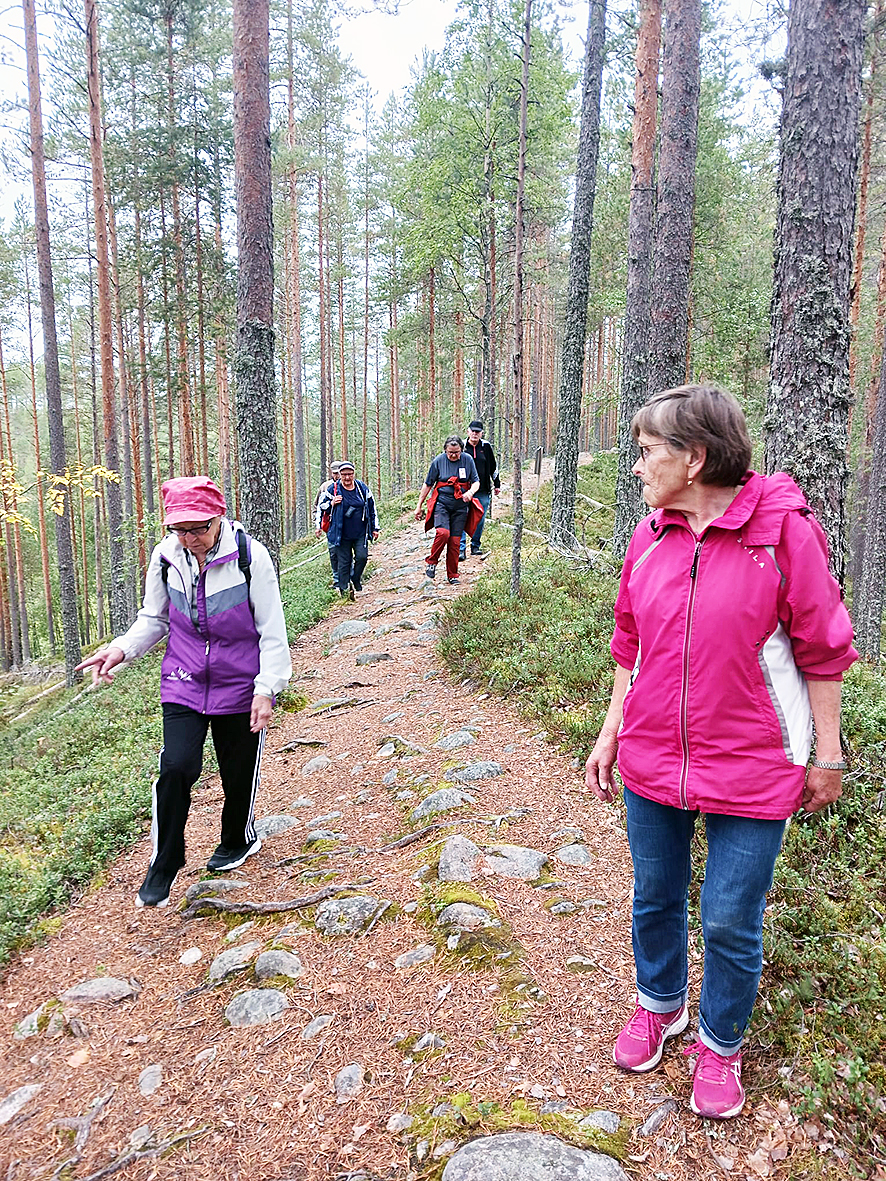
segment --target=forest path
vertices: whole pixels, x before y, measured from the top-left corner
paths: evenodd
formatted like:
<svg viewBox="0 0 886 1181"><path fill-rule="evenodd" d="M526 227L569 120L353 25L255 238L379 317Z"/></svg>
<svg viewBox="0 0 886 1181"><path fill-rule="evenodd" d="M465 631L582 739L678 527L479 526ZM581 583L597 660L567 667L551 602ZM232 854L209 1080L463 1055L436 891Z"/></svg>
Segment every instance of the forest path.
<svg viewBox="0 0 886 1181"><path fill-rule="evenodd" d="M0 1178L56 1177L87 1178L129 1154L126 1178L243 1181L411 1178L452 1133L451 1109L406 1131L388 1130L390 1117L470 1091L474 1105L524 1103L536 1113L546 1104L624 1130L629 1173L661 1181L768 1175L770 1142L777 1150L791 1121L766 1103L765 1082L748 1062L749 1103L743 1119L708 1128L689 1111L690 1075L679 1042L670 1043L661 1068L646 1076L623 1074L611 1062L611 1043L631 1007L634 988L630 941L631 862L618 813L584 793L580 771L504 701L449 679L434 651L440 610L482 576L484 563L469 559L459 588L424 578L425 538L415 523L373 548L374 574L357 603L343 603L293 645L294 686L311 704L276 719L268 738L257 811L266 834L261 852L227 877L243 886L223 898L260 903L301 898L323 887L351 884L375 901L360 918L344 902L338 921L356 917L359 934L322 936L311 912L190 918L179 905L216 844L222 795L216 774L206 775L195 790L188 830L188 864L176 881L169 910L136 910L132 904L150 853L147 837L111 867L105 880L71 907L49 940L14 963L0 985L4 1048L0 1099L20 1087L39 1087L0 1131ZM425 899L453 887L435 880L444 838L454 832L476 843L472 887L493 920L499 958L477 968L475 936L440 930ZM233 1028L225 1010L237 995L257 987L253 961L270 946L294 953L302 968L284 956L265 985L280 991L286 1008L270 1023ZM53 999L86 979L106 975L130 984L137 996L102 1004ZM444 786L464 788L475 801L428 820L409 819L427 793ZM516 855L489 850L504 842L549 858L540 886L505 875ZM445 783L447 772L482 761L497 763L501 771L477 782ZM356 1096L336 1095L335 1077L353 1063L364 1078ZM438 819L453 825L386 853L381 847ZM220 983L208 985L207 970L221 952L238 957ZM14 1038L15 1024L45 1004L32 1036ZM310 858L307 834L320 828L329 834ZM699 961L693 956L691 990L697 999ZM155 1148L189 1135L164 1157ZM413 967L398 958L417 950ZM430 1049L413 1048L428 1033Z"/></svg>

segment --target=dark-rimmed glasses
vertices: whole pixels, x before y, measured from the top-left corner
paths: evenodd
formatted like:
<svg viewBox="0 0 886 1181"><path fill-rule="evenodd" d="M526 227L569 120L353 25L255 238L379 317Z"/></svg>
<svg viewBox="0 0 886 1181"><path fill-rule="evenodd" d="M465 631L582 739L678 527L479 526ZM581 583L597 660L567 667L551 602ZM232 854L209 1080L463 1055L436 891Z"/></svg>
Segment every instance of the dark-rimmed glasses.
<svg viewBox="0 0 886 1181"><path fill-rule="evenodd" d="M640 457L645 463L648 458L648 453L653 449L657 447L668 446L667 441L655 444L638 446Z"/></svg>
<svg viewBox="0 0 886 1181"><path fill-rule="evenodd" d="M189 535L195 538L203 536L212 528L212 519L203 524L189 528L183 528L176 526L167 526L166 529L167 534L175 534L180 540Z"/></svg>

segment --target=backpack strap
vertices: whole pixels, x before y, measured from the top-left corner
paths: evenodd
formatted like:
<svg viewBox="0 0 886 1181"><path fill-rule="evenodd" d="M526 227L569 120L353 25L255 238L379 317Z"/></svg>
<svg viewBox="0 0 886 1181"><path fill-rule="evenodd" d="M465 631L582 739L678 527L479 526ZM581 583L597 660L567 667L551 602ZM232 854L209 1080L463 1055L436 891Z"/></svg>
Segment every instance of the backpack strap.
<svg viewBox="0 0 886 1181"><path fill-rule="evenodd" d="M238 552L238 566L243 575L248 589L251 584L251 557L249 552L247 534L241 529L236 530L236 537Z"/></svg>

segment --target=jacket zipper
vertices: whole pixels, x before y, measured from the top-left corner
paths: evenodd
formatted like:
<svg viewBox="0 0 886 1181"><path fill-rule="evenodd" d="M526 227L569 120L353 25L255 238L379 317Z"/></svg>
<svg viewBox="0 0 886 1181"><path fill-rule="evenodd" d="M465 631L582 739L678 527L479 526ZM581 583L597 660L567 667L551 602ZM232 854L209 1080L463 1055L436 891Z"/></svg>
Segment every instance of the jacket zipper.
<svg viewBox="0 0 886 1181"><path fill-rule="evenodd" d="M699 537L696 541L690 572L690 590L687 609L682 658L680 709L680 724L682 755L682 761L680 779L680 805L685 810L689 810L687 789L689 765L688 702L688 680L690 656L691 634L697 586L697 571L700 552L704 539Z"/></svg>

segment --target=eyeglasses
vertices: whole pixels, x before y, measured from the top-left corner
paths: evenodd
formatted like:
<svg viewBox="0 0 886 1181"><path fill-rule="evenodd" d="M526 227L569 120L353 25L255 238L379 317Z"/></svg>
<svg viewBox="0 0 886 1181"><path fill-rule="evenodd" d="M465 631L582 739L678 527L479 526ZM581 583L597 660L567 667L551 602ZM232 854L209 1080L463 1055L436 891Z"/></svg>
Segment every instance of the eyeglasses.
<svg viewBox="0 0 886 1181"><path fill-rule="evenodd" d="M645 463L649 456L649 452L656 447L668 446L669 445L665 442L648 445L638 446L640 457Z"/></svg>
<svg viewBox="0 0 886 1181"><path fill-rule="evenodd" d="M189 528L183 528L175 526L167 526L166 530L167 534L174 534L180 539L189 535L195 538L203 536L211 529L213 521L211 519L204 524Z"/></svg>

